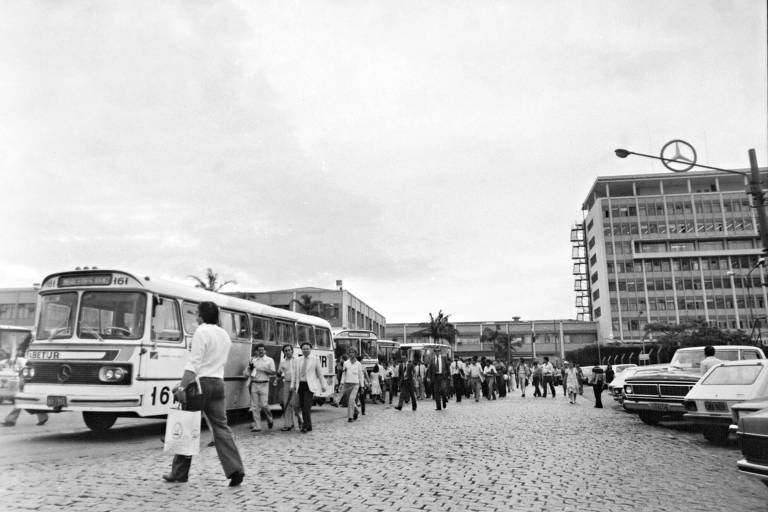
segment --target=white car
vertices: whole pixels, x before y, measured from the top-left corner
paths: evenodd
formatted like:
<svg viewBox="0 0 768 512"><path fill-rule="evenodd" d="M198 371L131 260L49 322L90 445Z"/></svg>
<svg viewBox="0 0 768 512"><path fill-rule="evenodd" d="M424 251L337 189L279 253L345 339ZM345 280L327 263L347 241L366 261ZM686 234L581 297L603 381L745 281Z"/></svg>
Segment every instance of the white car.
<svg viewBox="0 0 768 512"><path fill-rule="evenodd" d="M611 395L617 402L621 404L624 398L624 389L625 379L639 373L663 371L668 368L668 364L653 364L655 365L637 366L633 365L616 374L612 382L608 384L608 390Z"/></svg>
<svg viewBox="0 0 768 512"><path fill-rule="evenodd" d="M727 440L732 419L731 407L738 403L768 395L768 360L757 359L754 360L728 361L711 368L688 393L683 402L686 412L684 416L685 421L692 424L701 425L704 436L711 442L722 443Z"/></svg>

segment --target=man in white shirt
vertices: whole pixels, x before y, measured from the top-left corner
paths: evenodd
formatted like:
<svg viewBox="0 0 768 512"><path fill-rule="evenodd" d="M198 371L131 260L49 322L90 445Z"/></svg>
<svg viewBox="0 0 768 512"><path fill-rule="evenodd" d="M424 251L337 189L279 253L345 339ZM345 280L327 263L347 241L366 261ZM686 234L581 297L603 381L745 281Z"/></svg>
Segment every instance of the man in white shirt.
<svg viewBox="0 0 768 512"><path fill-rule="evenodd" d="M547 387L549 386L553 398L555 398L554 373L554 366L550 363L549 358L545 356L543 360L542 370L543 386L543 397L546 398L547 396Z"/></svg>
<svg viewBox="0 0 768 512"><path fill-rule="evenodd" d="M715 356L715 349L712 345L708 345L704 347L705 358L700 364L700 374L703 375L713 367L723 362Z"/></svg>
<svg viewBox="0 0 768 512"><path fill-rule="evenodd" d="M469 365L467 369L469 376L469 382L474 394L475 401L479 402L482 391L483 370L478 360L477 356L473 356L471 364Z"/></svg>
<svg viewBox="0 0 768 512"><path fill-rule="evenodd" d="M417 361L415 365L414 372L415 370L414 379L414 392L418 399L422 400L426 398L424 382L424 378L426 377L426 366L419 361Z"/></svg>
<svg viewBox="0 0 768 512"><path fill-rule="evenodd" d="M261 412L264 412L269 429L273 428L273 419L271 411L269 407L269 387L271 377L276 375L274 360L266 355L266 351L264 345L260 343L253 346L256 351L256 356L252 358L249 366L245 371L246 376L250 376L250 382L249 387L251 403L251 410L253 421L251 428L252 433L261 431Z"/></svg>
<svg viewBox="0 0 768 512"><path fill-rule="evenodd" d="M294 425L294 414L297 418L300 429L303 427L301 410L298 397L299 379L299 372L300 368L297 358L293 356L293 347L289 344L285 344L282 349L283 357L279 367L278 374L282 381L282 393L281 402L283 409L283 431L289 431L293 429Z"/></svg>
<svg viewBox="0 0 768 512"><path fill-rule="evenodd" d="M357 420L359 412L356 402L358 391L365 383L362 364L356 358L357 355L355 349L350 349L348 352L349 359L344 364L344 368L342 377L342 381L344 385L344 394L347 398L348 408L348 423Z"/></svg>
<svg viewBox="0 0 768 512"><path fill-rule="evenodd" d="M199 406L207 418L212 428L216 450L226 476L230 481L229 486L233 487L241 484L245 475L242 461L226 418L226 402L223 377L225 365L231 345L231 341L226 331L217 325L219 321L219 310L217 305L212 302L201 302L198 306L198 326L192 338L190 355L180 384L173 389L174 396L183 405L187 406L187 388L191 386L196 387L198 379L201 390L200 403L188 406ZM162 476L168 482L187 482L192 456L174 455L171 472Z"/></svg>
<svg viewBox="0 0 768 512"><path fill-rule="evenodd" d="M461 359L457 358L451 363L450 368L451 376L456 400L457 404L461 402L462 395L464 394L464 386L463 386L466 369L465 365Z"/></svg>

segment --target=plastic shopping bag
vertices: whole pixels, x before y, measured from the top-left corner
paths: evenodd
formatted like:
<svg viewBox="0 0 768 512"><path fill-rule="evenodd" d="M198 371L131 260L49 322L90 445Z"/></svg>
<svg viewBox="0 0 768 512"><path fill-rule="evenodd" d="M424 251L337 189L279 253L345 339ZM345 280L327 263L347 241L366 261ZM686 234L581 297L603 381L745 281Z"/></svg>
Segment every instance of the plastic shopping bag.
<svg viewBox="0 0 768 512"><path fill-rule="evenodd" d="M164 447L164 452L181 455L194 456L199 454L200 435L201 415L201 411L187 411L179 409L172 409L168 411Z"/></svg>

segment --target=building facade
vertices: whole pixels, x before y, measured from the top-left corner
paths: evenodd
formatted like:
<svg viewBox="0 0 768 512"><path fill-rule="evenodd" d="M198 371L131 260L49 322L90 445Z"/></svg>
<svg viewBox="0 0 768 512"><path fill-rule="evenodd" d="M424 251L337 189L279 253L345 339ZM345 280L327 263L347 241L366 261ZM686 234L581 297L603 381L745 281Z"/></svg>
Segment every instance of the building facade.
<svg viewBox="0 0 768 512"><path fill-rule="evenodd" d="M598 326L601 342L643 340L647 323L685 323L697 318L724 329L744 329L749 333L757 319L764 322L768 313L764 269L758 262L762 254L756 213L746 192L748 181L741 176L709 171L699 172L598 177L583 204L584 220L572 232L577 313L587 309ZM764 181L767 172L760 170Z"/></svg>
<svg viewBox="0 0 768 512"><path fill-rule="evenodd" d="M566 352L596 344L598 337L596 323L573 320L544 320L522 321L518 319L501 321L452 322L458 332L455 347L456 355L460 357L481 356L494 357L494 343L483 342L482 335L488 329L497 330L509 335L513 343L503 355L503 359L536 358L547 356L554 361L560 361ZM391 323L386 325L386 338L401 343L410 343L427 342L428 338L417 335L425 328L419 323Z"/></svg>
<svg viewBox="0 0 768 512"><path fill-rule="evenodd" d="M386 321L385 317L347 290L339 289L327 289L311 287L293 288L293 289L259 292L230 292L226 294L272 306L299 312L305 312L300 305L304 296L310 296L310 303L315 303L311 314L324 318L335 328L364 329L374 332L380 338L384 338Z"/></svg>
<svg viewBox="0 0 768 512"><path fill-rule="evenodd" d="M38 289L31 287L28 288L7 288L0 290L0 324L4 325L19 326L34 326L37 297Z"/></svg>

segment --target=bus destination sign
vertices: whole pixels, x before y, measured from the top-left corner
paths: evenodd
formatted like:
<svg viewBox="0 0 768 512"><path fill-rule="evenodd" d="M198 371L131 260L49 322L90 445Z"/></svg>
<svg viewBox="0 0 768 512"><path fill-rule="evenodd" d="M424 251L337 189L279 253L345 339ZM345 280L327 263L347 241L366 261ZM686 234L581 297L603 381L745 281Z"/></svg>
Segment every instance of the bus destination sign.
<svg viewBox="0 0 768 512"><path fill-rule="evenodd" d="M66 276L59 278L59 287L95 286L107 286L112 284L112 277L110 274L102 275Z"/></svg>

